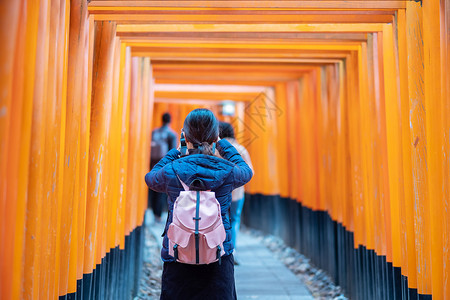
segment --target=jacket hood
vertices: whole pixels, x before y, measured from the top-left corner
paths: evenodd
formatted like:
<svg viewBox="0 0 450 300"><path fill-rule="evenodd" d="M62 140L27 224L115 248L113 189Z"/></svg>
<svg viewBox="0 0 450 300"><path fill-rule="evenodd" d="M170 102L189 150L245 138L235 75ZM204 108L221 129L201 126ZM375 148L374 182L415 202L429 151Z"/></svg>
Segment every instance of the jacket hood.
<svg viewBox="0 0 450 300"><path fill-rule="evenodd" d="M200 179L204 184L206 190L214 190L217 188L221 187L231 172L235 165L232 163L224 159L209 155L199 154L193 154L181 158L173 162L173 169L178 176L186 185L190 186L195 179Z"/></svg>

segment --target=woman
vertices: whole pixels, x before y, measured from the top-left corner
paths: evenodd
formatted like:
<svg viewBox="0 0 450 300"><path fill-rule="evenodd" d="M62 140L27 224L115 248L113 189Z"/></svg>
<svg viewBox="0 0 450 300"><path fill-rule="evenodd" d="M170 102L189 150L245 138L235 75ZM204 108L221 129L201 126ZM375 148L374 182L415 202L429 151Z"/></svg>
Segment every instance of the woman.
<svg viewBox="0 0 450 300"><path fill-rule="evenodd" d="M185 120L183 130L185 137L188 151L188 155L182 156L179 150L173 149L146 175L145 179L148 186L155 191L167 193L169 212L164 234L163 247L161 253L164 263L162 281L161 299L236 299L234 272L233 246L231 242L231 227L228 213L231 203L231 196L232 190L247 183L252 178L252 171L236 150L228 141L219 139L219 124L213 113L206 109L195 109L189 113ZM193 265L178 263L168 252L168 238L164 235L172 221L174 202L179 195L184 189L180 180L190 186L195 179L200 179L204 184L203 189L213 191L220 205L222 218L226 233L226 238L223 244L225 252L221 259L221 265L217 262L206 265ZM215 145L217 150L222 158L216 156L213 149Z"/></svg>

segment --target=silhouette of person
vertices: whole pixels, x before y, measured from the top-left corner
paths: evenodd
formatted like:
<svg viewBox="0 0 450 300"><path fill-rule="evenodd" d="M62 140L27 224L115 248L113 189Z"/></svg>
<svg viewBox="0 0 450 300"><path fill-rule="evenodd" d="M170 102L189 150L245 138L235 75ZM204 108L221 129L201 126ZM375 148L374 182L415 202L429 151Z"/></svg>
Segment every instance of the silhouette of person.
<svg viewBox="0 0 450 300"><path fill-rule="evenodd" d="M152 169L171 149L176 148L177 135L170 127L171 119L171 115L168 113L164 113L162 117L162 121L163 125L159 128L155 129L152 133L151 152L151 158L150 169ZM163 210L167 210L166 198L167 196L166 194L153 191L154 190L149 189L148 198L148 207L152 208L155 218L157 222L161 221L161 215Z"/></svg>

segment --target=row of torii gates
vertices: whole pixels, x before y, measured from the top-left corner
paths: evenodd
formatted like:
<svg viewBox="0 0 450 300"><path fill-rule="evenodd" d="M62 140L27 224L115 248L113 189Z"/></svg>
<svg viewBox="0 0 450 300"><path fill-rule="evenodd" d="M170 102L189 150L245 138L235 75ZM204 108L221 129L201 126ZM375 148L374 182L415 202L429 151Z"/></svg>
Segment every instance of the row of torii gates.
<svg viewBox="0 0 450 300"><path fill-rule="evenodd" d="M14 0L0 2L0 299L106 298L125 299L135 294L141 267L142 225L148 197L143 175L148 171L151 130L159 125L161 112L171 111L174 129L178 132L187 113L195 107L207 107L235 126L239 141L248 148L255 167L255 176L246 188L245 224L277 235L309 257L332 277L352 299L450 299L450 105L449 48L450 0L413 0L223 1ZM222 111L224 99L236 106L234 116L225 116Z"/></svg>

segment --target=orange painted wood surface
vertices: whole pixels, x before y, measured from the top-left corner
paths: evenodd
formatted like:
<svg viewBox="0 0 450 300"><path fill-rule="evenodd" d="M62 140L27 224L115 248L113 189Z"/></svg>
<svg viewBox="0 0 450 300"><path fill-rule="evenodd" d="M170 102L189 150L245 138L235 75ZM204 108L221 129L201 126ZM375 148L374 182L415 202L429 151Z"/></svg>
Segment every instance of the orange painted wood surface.
<svg viewBox="0 0 450 300"><path fill-rule="evenodd" d="M189 111L198 107L209 107L219 118L234 124L240 142L249 149L256 175L246 188L248 193L291 198L310 210L325 212L354 236L353 248L362 246L384 257L408 279L408 287L438 299L450 298L450 219L449 206L450 180L449 61L448 55L450 8L448 1L276 1L165 1L113 1L21 0L2 3L0 10L0 241L0 299L53 298L76 292L76 281L93 271L111 249L125 247L125 237L142 225L147 202L147 190L143 178L149 167L151 131L161 124L161 114L172 113L172 127L178 134ZM223 100L233 100L236 105L236 116L221 116L220 105Z"/></svg>

